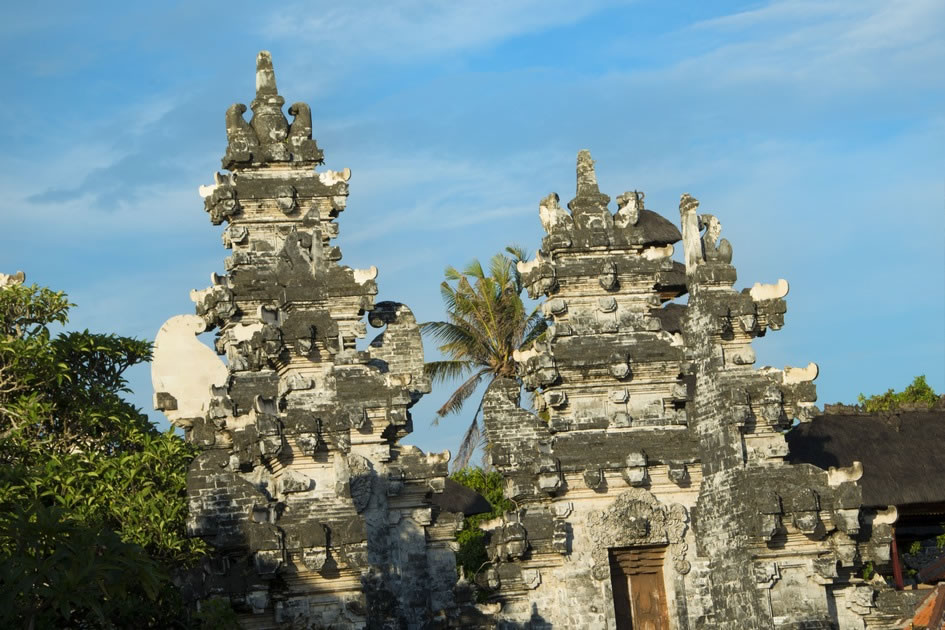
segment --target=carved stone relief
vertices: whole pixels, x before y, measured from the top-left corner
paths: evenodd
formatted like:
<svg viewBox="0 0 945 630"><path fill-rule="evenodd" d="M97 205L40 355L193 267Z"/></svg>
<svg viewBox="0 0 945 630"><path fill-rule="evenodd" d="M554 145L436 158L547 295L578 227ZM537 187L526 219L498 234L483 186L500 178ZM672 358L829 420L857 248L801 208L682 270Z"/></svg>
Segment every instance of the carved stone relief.
<svg viewBox="0 0 945 630"><path fill-rule="evenodd" d="M641 488L632 488L619 495L607 509L593 513L589 516L585 531L592 541L593 575L596 580L608 579L609 573L608 549L622 547L668 544L675 572L683 575L689 572L690 564L685 557L689 546L683 541L688 525L688 514L686 508L679 504L664 505L650 492Z"/></svg>

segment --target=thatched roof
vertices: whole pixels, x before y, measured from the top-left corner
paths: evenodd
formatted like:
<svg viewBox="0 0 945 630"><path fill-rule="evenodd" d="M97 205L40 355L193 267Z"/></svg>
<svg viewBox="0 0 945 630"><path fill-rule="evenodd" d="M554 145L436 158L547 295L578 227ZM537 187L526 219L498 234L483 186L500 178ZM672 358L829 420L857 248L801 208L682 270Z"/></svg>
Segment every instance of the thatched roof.
<svg viewBox="0 0 945 630"><path fill-rule="evenodd" d="M865 506L903 505L945 502L945 412L938 404L935 410L869 414L859 412L854 408L844 408L841 413L823 415L792 429L786 436L790 451L788 459L791 463L809 463L825 469L829 467L848 467L855 461L861 461L864 471L860 482Z"/></svg>
<svg viewBox="0 0 945 630"><path fill-rule="evenodd" d="M460 512L467 516L490 512L492 508L491 504L481 495L475 491L448 478L447 477L443 493L433 493L430 500L443 511Z"/></svg>

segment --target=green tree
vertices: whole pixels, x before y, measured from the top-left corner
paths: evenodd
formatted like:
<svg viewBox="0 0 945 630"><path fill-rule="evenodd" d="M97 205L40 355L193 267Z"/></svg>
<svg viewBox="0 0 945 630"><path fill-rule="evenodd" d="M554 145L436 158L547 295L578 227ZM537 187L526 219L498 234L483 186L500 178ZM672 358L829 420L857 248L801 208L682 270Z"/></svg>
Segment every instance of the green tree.
<svg viewBox="0 0 945 630"><path fill-rule="evenodd" d="M150 342L115 335L80 332L50 333L50 325L66 325L70 304L63 293L35 286L0 285L0 594L0 627L180 627L185 617L180 599L170 580L172 569L196 561L203 554L203 543L185 536L186 502L185 495L186 469L196 450L172 433L158 431L140 411L121 397L129 391L123 374L130 366L149 360Z"/></svg>
<svg viewBox="0 0 945 630"><path fill-rule="evenodd" d="M521 276L515 264L528 258L523 249L513 246L505 249L510 256L500 253L492 257L487 274L477 259L461 271L448 266L441 288L441 295L446 309L447 321L428 322L421 325L422 331L441 343L437 348L446 356L445 360L428 362L424 367L435 383L460 378L465 379L436 413L436 420L460 412L466 402L483 382L490 384L496 378L515 377L514 352L528 346L546 330L546 321L536 307L528 313L521 297L523 288ZM460 469L466 466L482 435L479 418L483 403L481 399L458 449L453 469Z"/></svg>
<svg viewBox="0 0 945 630"><path fill-rule="evenodd" d="M930 409L939 399L939 395L927 384L925 375L915 376L915 380L903 390L898 393L891 388L884 393L867 397L861 393L858 397L859 404L868 412L895 411L904 405L913 406L925 406Z"/></svg>
<svg viewBox="0 0 945 630"><path fill-rule="evenodd" d="M502 515L506 512L515 509L515 504L504 497L502 476L496 471L486 472L479 468L467 467L454 472L450 477L457 482L476 491L488 500L492 507L490 512L464 518L464 526L457 536L457 542L460 548L456 555L457 564L470 581L487 561L486 548L486 533L478 527L483 522Z"/></svg>

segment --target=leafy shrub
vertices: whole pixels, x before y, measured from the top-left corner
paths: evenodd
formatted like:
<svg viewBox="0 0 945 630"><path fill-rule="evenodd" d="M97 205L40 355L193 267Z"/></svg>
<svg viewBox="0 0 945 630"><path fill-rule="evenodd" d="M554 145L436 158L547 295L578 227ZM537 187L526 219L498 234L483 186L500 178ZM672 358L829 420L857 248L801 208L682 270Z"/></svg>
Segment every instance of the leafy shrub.
<svg viewBox="0 0 945 630"><path fill-rule="evenodd" d="M0 595L0 627L54 628L65 627L186 627L187 614L169 576L174 568L196 562L204 554L203 542L186 537L186 469L197 451L172 432L160 433L142 412L121 397L128 391L124 370L151 357L151 343L118 335L83 332L50 333L50 325L65 325L71 305L63 293L40 287L15 285L0 288Z"/></svg>
<svg viewBox="0 0 945 630"><path fill-rule="evenodd" d="M457 554L457 564L470 581L487 561L486 548L486 533L478 528L481 523L501 515L508 511L515 509L515 504L504 497L502 476L496 471L486 472L479 468L468 467L451 474L451 479L477 492L487 499L492 507L490 512L464 518L464 526L457 536L457 542L460 548Z"/></svg>
<svg viewBox="0 0 945 630"><path fill-rule="evenodd" d="M924 374L916 377L902 392L896 392L891 388L884 393L867 397L861 393L858 397L859 404L868 412L897 411L902 405L923 405L931 409L938 399L938 395L927 383Z"/></svg>

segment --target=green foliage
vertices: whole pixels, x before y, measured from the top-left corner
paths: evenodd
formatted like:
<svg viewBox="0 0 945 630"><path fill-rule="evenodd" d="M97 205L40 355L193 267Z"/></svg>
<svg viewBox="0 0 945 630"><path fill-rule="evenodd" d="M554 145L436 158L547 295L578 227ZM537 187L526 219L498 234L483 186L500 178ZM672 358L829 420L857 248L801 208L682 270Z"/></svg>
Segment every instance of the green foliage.
<svg viewBox="0 0 945 630"><path fill-rule="evenodd" d="M868 412L896 411L903 405L922 405L931 408L939 398L938 394L927 384L925 376L921 375L916 377L902 392L896 392L891 388L883 394L879 394L868 397L861 393L858 397L859 404Z"/></svg>
<svg viewBox="0 0 945 630"><path fill-rule="evenodd" d="M230 630L239 628L238 618L229 601L223 598L211 598L200 602L200 609L194 617L199 626L203 630Z"/></svg>
<svg viewBox="0 0 945 630"><path fill-rule="evenodd" d="M487 561L486 548L486 534L478 527L482 523L516 508L515 504L504 497L502 476L496 471L486 472L479 468L467 467L453 473L449 478L477 492L487 499L493 508L490 512L465 518L463 528L456 537L460 548L457 554L457 564L470 580Z"/></svg>
<svg viewBox="0 0 945 630"><path fill-rule="evenodd" d="M863 566L861 573L862 578L865 580L870 580L873 576L875 572L874 566L872 561L867 561Z"/></svg>
<svg viewBox="0 0 945 630"><path fill-rule="evenodd" d="M195 562L203 553L203 543L185 537L187 466L197 451L171 432L162 433L120 395L128 391L124 370L150 358L150 343L136 339L87 331L50 334L49 326L66 323L70 305L63 294L31 285L0 288L0 559L0 590L3 594L0 627L176 627L184 612L170 579L171 568Z"/></svg>
<svg viewBox="0 0 945 630"><path fill-rule="evenodd" d="M914 541L910 546L908 552L913 555L917 554L921 552L922 546L919 541Z"/></svg>
<svg viewBox="0 0 945 630"><path fill-rule="evenodd" d="M445 272L445 280L441 285L441 295L446 309L448 321L421 323L421 330L442 344L437 347L448 359L426 363L425 370L435 383L457 378L465 379L437 412L437 419L459 412L481 383L490 383L496 378L515 377L514 352L531 344L545 331L547 324L537 307L528 313L521 297L523 286L516 264L529 256L519 247L507 247L508 256L501 253L491 257L488 274L477 259L461 271L449 266ZM481 431L478 419L482 405L481 400L454 459L456 469L465 467L479 442Z"/></svg>
<svg viewBox="0 0 945 630"><path fill-rule="evenodd" d="M100 627L116 626L120 620L136 624L142 618L139 612L140 602L157 600L162 582L167 579L162 569L141 547L124 542L111 530L90 528L68 517L64 510L35 503L0 516L0 538L4 560L0 569L0 619L5 627L27 627L50 628L62 627L63 622L83 619Z"/></svg>
<svg viewBox="0 0 945 630"><path fill-rule="evenodd" d="M936 544L936 549L941 549L945 548L945 533L942 534L935 537Z"/></svg>
<svg viewBox="0 0 945 630"><path fill-rule="evenodd" d="M456 541L459 546L456 556L456 562L463 575L471 580L488 560L486 549L486 535L484 531L475 528L471 528L465 523L464 528L457 534Z"/></svg>

